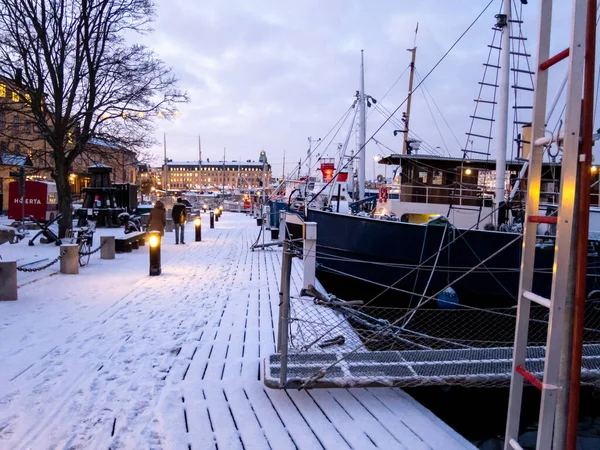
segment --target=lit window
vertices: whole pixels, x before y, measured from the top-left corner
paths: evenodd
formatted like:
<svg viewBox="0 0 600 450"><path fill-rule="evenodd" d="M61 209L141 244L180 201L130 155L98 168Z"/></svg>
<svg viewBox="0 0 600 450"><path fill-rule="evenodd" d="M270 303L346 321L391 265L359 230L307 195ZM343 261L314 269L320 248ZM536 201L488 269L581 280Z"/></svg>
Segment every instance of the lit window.
<svg viewBox="0 0 600 450"><path fill-rule="evenodd" d="M435 185L442 185L443 183L443 177L442 172L438 170L434 170L432 180L432 184Z"/></svg>
<svg viewBox="0 0 600 450"><path fill-rule="evenodd" d="M19 102L19 94L17 92L13 91L12 94L12 101L15 102Z"/></svg>
<svg viewBox="0 0 600 450"><path fill-rule="evenodd" d="M0 83L0 97L6 97L6 91L7 93L6 86L6 85Z"/></svg>
<svg viewBox="0 0 600 450"><path fill-rule="evenodd" d="M27 105L31 105L31 95L27 93L25 94L25 98Z"/></svg>
<svg viewBox="0 0 600 450"><path fill-rule="evenodd" d="M423 184L427 184L427 171L419 171L418 180Z"/></svg>

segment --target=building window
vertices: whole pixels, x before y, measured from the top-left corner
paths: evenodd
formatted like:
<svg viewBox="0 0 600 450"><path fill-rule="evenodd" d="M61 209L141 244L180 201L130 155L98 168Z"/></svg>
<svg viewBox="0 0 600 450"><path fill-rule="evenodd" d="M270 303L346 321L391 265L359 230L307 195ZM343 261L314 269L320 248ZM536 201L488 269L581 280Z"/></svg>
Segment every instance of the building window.
<svg viewBox="0 0 600 450"><path fill-rule="evenodd" d="M6 125L6 113L2 111L0 111L0 129L4 129Z"/></svg>
<svg viewBox="0 0 600 450"><path fill-rule="evenodd" d="M435 185L442 185L443 183L443 176L442 172L438 170L434 170L433 173L432 180L432 184Z"/></svg>
<svg viewBox="0 0 600 450"><path fill-rule="evenodd" d="M0 141L0 152L7 152L7 143L6 141L2 141L1 143Z"/></svg>
<svg viewBox="0 0 600 450"><path fill-rule="evenodd" d="M19 102L19 94L15 91L13 91L12 94L12 101L15 102Z"/></svg>
<svg viewBox="0 0 600 450"><path fill-rule="evenodd" d="M427 171L419 171L418 174L418 181L423 184L427 184L427 175L428 175Z"/></svg>
<svg viewBox="0 0 600 450"><path fill-rule="evenodd" d="M32 134L32 123L28 121L25 124L25 133L29 135Z"/></svg>
<svg viewBox="0 0 600 450"><path fill-rule="evenodd" d="M19 117L15 115L14 117L13 115L13 130L18 132L20 124L19 121Z"/></svg>
<svg viewBox="0 0 600 450"><path fill-rule="evenodd" d="M0 83L0 97L6 97L7 89L5 84Z"/></svg>

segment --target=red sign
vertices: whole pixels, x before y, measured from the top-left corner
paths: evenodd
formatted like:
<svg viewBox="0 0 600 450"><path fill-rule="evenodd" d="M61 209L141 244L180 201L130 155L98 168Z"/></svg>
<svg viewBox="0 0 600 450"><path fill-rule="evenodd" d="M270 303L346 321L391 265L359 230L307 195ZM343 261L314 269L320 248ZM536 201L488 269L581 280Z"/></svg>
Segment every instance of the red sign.
<svg viewBox="0 0 600 450"><path fill-rule="evenodd" d="M9 199L8 218L15 220L22 220L22 204L24 203L25 207L24 211L25 217L33 216L36 220L41 221L51 220L56 214L57 209L55 189L50 188L55 186L51 183L32 181L26 181L24 200L19 196L19 185L17 181L9 183Z"/></svg>

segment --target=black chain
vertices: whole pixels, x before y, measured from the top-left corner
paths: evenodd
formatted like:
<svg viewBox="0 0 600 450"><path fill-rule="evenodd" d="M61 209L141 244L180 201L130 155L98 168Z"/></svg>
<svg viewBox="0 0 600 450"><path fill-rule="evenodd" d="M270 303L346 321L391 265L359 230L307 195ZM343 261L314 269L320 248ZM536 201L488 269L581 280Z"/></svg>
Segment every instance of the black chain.
<svg viewBox="0 0 600 450"><path fill-rule="evenodd" d="M98 252L104 246L107 241L104 241L95 249L88 252L85 252L79 251L79 255L82 256L92 255L93 254Z"/></svg>
<svg viewBox="0 0 600 450"><path fill-rule="evenodd" d="M21 266L17 267L18 271L31 273L32 272L38 272L47 268L59 261L66 252L62 252L64 253L59 254L55 259L48 263L42 266L34 268L28 268Z"/></svg>

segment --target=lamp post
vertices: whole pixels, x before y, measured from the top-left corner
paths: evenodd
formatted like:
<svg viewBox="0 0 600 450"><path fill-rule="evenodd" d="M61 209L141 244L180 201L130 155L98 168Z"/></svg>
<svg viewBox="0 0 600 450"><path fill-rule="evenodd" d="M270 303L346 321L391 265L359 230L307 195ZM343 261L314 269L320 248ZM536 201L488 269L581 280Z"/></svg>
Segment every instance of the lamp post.
<svg viewBox="0 0 600 450"><path fill-rule="evenodd" d="M200 242L201 240L201 219L200 217L196 217L194 220L195 230L195 240L196 242Z"/></svg>
<svg viewBox="0 0 600 450"><path fill-rule="evenodd" d="M214 211L210 211L210 228L213 229L214 227L215 215Z"/></svg>
<svg viewBox="0 0 600 450"><path fill-rule="evenodd" d="M149 245L150 249L149 256L149 276L157 276L161 274L161 236L159 232L155 231L151 231L149 234Z"/></svg>

